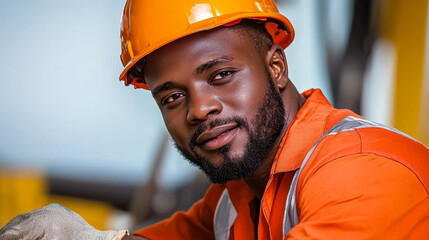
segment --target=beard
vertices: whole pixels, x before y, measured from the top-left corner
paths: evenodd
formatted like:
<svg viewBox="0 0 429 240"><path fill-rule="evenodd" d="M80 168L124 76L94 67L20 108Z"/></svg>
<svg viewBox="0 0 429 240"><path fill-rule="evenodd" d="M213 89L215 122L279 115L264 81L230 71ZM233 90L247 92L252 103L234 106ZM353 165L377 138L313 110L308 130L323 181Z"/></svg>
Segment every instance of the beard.
<svg viewBox="0 0 429 240"><path fill-rule="evenodd" d="M281 133L285 123L285 114L284 105L279 93L277 92L268 70L266 70L266 79L268 82L268 87L264 96L264 100L262 104L258 109L257 113L252 119L247 120L239 116L221 119L216 119L208 124L199 126L196 130L188 144L191 152L175 143L176 147L182 155L190 161L194 165L198 166L208 177L212 183L222 184L232 180L246 179L252 175L255 170L259 167L272 148ZM221 154L224 160L220 166L216 166L212 164L196 152L197 145L196 140L199 135L206 130L217 126L226 124L232 122L237 123L239 128L241 128L248 132L249 138L242 156L238 156L231 153L229 144L216 150L217 153Z"/></svg>

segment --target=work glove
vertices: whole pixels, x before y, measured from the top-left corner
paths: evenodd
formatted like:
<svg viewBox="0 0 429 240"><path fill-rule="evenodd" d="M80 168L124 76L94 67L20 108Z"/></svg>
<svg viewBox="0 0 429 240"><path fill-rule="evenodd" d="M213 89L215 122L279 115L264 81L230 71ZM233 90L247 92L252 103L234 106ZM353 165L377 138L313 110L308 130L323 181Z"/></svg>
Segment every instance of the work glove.
<svg viewBox="0 0 429 240"><path fill-rule="evenodd" d="M37 239L44 240L119 240L129 233L127 230L115 231L99 231L90 225L78 214L58 204L51 204L42 208L21 214L14 218L2 228L0 230L0 240L33 240Z"/></svg>

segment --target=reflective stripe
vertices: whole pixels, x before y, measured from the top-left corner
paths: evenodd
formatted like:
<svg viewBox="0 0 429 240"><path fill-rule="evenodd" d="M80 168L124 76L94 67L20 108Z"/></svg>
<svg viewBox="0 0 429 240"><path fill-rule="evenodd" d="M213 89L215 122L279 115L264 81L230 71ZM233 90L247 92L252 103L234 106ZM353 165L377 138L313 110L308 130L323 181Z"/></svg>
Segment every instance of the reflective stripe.
<svg viewBox="0 0 429 240"><path fill-rule="evenodd" d="M220 198L215 212L214 219L214 234L216 240L228 240L230 234L230 230L237 216L237 212L232 203L229 194L227 190L225 189Z"/></svg>
<svg viewBox="0 0 429 240"><path fill-rule="evenodd" d="M296 207L296 190L299 177L302 170L320 141L326 136L330 135L334 135L340 132L349 131L362 128L368 128L372 127L381 128L397 133L405 137L415 140L409 136L393 128L367 120L354 117L348 116L336 124L330 129L320 137L311 149L307 154L303 161L301 166L296 172L293 178L289 191L286 202L284 215L283 226L283 237L296 225L299 223L299 218Z"/></svg>

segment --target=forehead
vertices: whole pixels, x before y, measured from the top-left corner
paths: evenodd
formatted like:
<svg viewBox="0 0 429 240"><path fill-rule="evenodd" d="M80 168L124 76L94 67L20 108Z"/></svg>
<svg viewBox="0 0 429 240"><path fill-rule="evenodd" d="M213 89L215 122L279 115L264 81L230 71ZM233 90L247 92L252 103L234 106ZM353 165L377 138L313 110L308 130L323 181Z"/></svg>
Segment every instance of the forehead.
<svg viewBox="0 0 429 240"><path fill-rule="evenodd" d="M180 39L158 49L147 56L145 72L145 78L149 85L152 78L160 76L170 72L172 68L181 69L185 68L190 70L198 65L217 57L223 56L227 56L244 61L257 61L259 54L254 46L252 38L226 27L221 27L212 30L196 33Z"/></svg>

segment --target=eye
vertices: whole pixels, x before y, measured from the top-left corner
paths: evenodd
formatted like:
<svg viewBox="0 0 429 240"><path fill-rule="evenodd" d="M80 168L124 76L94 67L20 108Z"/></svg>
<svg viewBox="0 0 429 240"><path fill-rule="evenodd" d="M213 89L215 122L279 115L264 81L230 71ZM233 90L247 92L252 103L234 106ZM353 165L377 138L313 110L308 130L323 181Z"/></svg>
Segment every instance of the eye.
<svg viewBox="0 0 429 240"><path fill-rule="evenodd" d="M232 71L223 71L221 72L220 72L213 77L212 81L222 80L223 79L227 77L233 73Z"/></svg>
<svg viewBox="0 0 429 240"><path fill-rule="evenodd" d="M162 100L161 104L164 105L169 104L184 96L182 93L174 93L170 95L163 100Z"/></svg>

